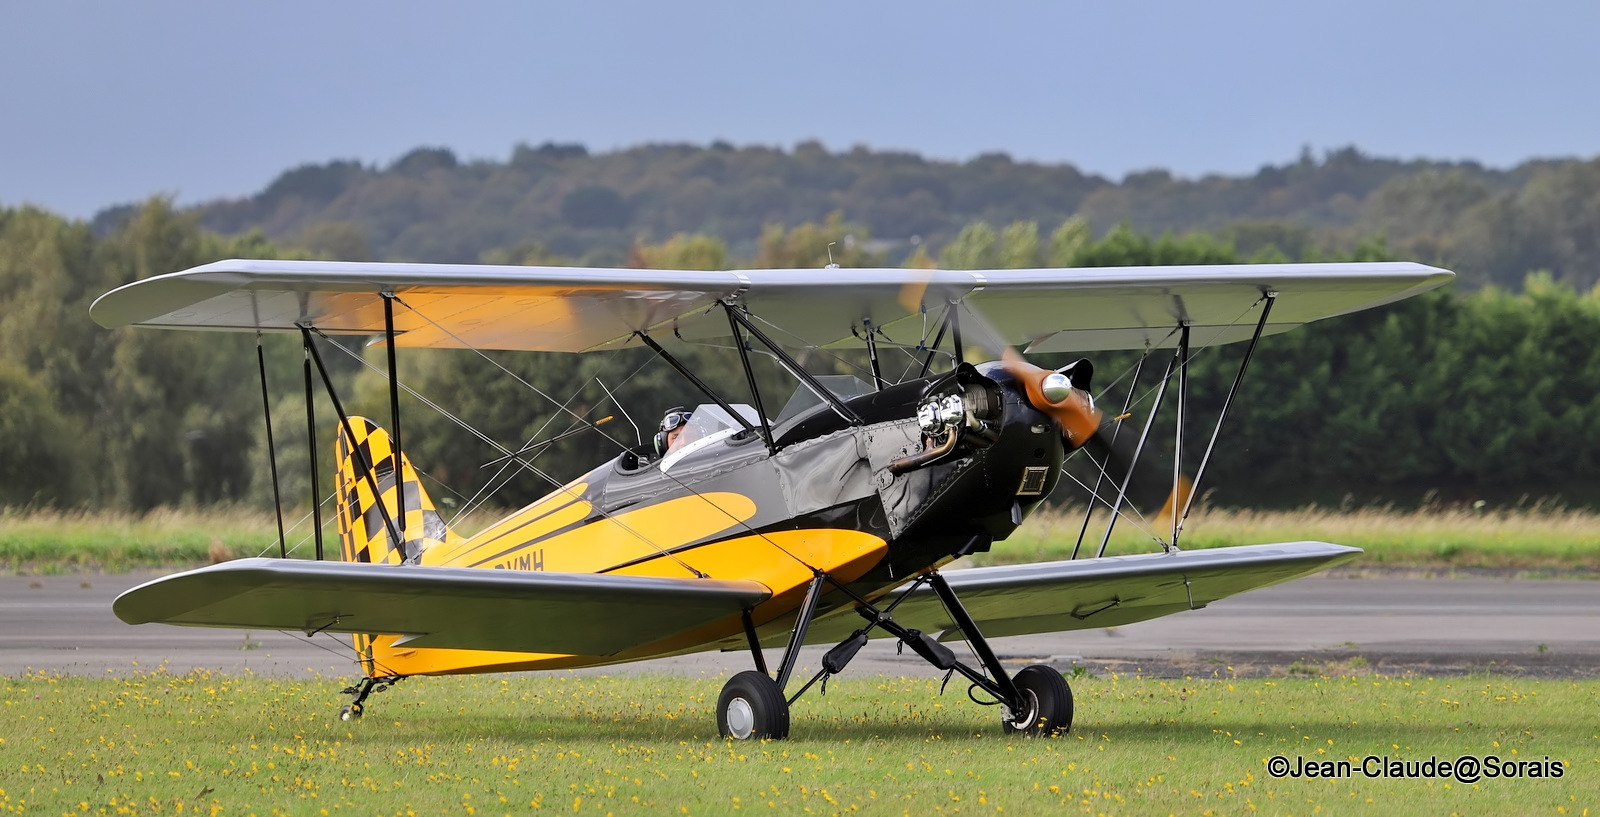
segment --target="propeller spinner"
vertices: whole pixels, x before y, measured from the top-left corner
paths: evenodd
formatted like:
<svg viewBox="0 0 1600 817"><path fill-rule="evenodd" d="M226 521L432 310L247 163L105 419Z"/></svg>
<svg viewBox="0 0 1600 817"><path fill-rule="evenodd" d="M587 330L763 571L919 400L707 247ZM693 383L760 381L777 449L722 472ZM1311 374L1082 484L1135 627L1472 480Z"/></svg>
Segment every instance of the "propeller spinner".
<svg viewBox="0 0 1600 817"><path fill-rule="evenodd" d="M1080 360L1058 370L1051 370L1030 363L1008 346L1001 354L1001 366L1022 384L1027 401L1037 410L1051 417L1060 431L1067 451L1076 450L1088 442L1100 428L1104 414L1096 408L1089 392L1094 367L1086 360Z"/></svg>

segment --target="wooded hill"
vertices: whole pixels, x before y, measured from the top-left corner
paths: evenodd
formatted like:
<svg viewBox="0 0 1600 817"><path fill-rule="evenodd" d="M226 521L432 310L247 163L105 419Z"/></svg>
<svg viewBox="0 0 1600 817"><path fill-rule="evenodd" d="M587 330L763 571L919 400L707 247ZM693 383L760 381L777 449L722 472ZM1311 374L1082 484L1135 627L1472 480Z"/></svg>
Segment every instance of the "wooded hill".
<svg viewBox="0 0 1600 817"><path fill-rule="evenodd" d="M679 233L717 236L735 257L754 257L764 228L822 222L835 212L888 264L899 265L921 247L934 257L967 226L980 221L999 229L1018 221L1054 226L1077 216L1100 236L1122 223L1144 235L1207 233L1232 246L1241 259L1275 251L1289 258L1350 251L1361 242L1381 236L1395 256L1456 269L1467 289L1489 283L1514 288L1536 269L1583 290L1600 280L1600 159L1531 161L1503 171L1471 163L1376 158L1350 147L1262 168L1254 175L1185 179L1156 169L1113 180L1081 172L1071 165L1021 162L995 152L962 163L861 148L836 153L810 141L788 149L756 146L656 144L597 154L577 145L517 145L507 161L461 161L447 148L418 148L384 167L339 160L289 169L257 195L203 205L195 210L203 227L228 236L259 230L271 240L350 260L478 261L491 251L514 254L531 243L583 265L624 264L634 243L660 243ZM126 206L106 211L94 222L102 236L132 212Z"/></svg>
<svg viewBox="0 0 1600 817"><path fill-rule="evenodd" d="M1580 291L1545 273L1514 289L1457 287L1267 338L1254 362L1204 486L1219 504L1240 505L1387 500L1410 503L1432 492L1451 501L1515 502L1524 495L1590 503L1600 482L1600 415L1594 396L1600 373L1600 287ZM352 256L315 240L364 238L354 230L327 223L298 230L306 245L269 241L256 231L229 237L202 228L217 208L180 212L158 199L93 228L31 208L0 209L0 505L130 508L236 502L270 507L271 494L253 337L231 334L99 329L88 319L93 298L122 283L227 257ZM592 432L575 436L537 459L538 474L508 474L490 463L499 454L417 400L404 397L406 447L448 505L484 496L499 506L519 504L617 454L619 444L648 438L661 409L700 399L674 372L637 350L581 356L419 350L400 355L403 381L512 450L569 427L555 400L592 419L611 414L613 441ZM969 222L935 252L928 241L914 249L908 264L968 268L1228 263L1243 259L1229 231L1153 237L1127 226L1097 232L1082 218L1052 221ZM835 215L818 222L765 225L752 241L685 233L654 241L629 238L621 261L642 268L819 267L830 251L843 267L899 263L857 226ZM271 407L286 504L306 507L308 435L297 338L266 337ZM347 407L387 423L387 386L363 362L359 341L324 345ZM1236 345L1199 354L1192 367L1194 418L1204 425L1220 406L1243 348ZM733 350L713 344L676 346L673 350L737 401L747 392ZM507 263L570 263L537 243L513 243L472 256ZM1294 259L1407 257L1371 238L1339 253L1311 246ZM1096 355L1097 384L1113 384L1137 363L1133 354ZM805 361L817 372L861 372L865 361L816 352ZM319 466L326 472L335 419L321 397ZM786 396L793 383L775 371L762 382L767 394ZM424 219L397 234L447 234ZM1100 397L1120 406L1127 379ZM1158 427L1158 445L1170 457L1171 430ZM1135 412L1151 403L1148 378Z"/></svg>

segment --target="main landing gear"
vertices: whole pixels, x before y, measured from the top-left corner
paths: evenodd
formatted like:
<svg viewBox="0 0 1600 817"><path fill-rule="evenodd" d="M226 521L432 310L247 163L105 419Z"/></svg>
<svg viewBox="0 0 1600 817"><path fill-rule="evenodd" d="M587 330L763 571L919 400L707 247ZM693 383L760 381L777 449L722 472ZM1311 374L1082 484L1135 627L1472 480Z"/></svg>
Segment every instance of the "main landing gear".
<svg viewBox="0 0 1600 817"><path fill-rule="evenodd" d="M976 690L985 692L1001 706L1003 728L1007 733L1034 736L1051 736L1066 733L1071 727L1074 709L1071 688L1060 672L1044 664L1031 665L1010 676L943 577L934 571L918 579L882 611L820 572L809 586L776 679L769 674L751 618L746 613L745 628L757 669L736 674L725 684L717 703L718 729L723 737L740 740L783 739L789 734L789 706L817 682L839 673L867 642L871 629L881 627L938 669L967 678ZM825 582L852 596L867 624L823 655L821 670L787 699L784 692ZM925 582L933 588L981 663L983 671L965 664L933 636L901 625L889 616L897 605Z"/></svg>

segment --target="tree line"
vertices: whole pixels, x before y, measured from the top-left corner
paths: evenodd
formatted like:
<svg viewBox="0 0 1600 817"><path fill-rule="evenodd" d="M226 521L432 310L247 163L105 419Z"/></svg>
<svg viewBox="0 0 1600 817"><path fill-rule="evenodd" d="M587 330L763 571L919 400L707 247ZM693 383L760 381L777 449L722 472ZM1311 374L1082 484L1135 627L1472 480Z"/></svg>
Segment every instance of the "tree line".
<svg viewBox="0 0 1600 817"><path fill-rule="evenodd" d="M1600 417L1593 397L1600 370L1600 287L1581 291L1549 274L1535 274L1520 289L1456 287L1264 339L1205 478L1214 502L1233 505L1390 498L1406 503L1434 490L1454 499L1560 496L1581 504L1600 480ZM87 316L91 300L119 284L228 257L315 257L318 249L268 241L258 232L228 238L203 228L201 216L156 199L135 209L107 234L33 208L0 209L0 506L101 507L131 509L224 503L271 506L254 336L232 334L100 329ZM419 395L402 396L405 446L448 504L465 505L481 497L500 507L525 501L650 437L662 409L704 400L675 373L640 349L584 355L401 350L401 379ZM882 266L890 264L974 268L1222 263L1286 257L1277 247L1244 254L1226 233L1152 236L1125 225L1102 232L1083 219L967 224L941 247L920 246L906 259L889 259L865 228L837 216L787 227L767 224L747 252L718 236L686 233L631 245L621 263L643 268ZM282 489L289 505L309 504L308 432L298 337L263 337ZM388 426L388 388L379 355L352 340L320 343L345 405ZM1215 417L1244 347L1234 345L1201 351L1190 368L1196 428ZM669 339L671 349L736 403L749 401L736 352L725 339L690 344ZM533 469L502 468L500 452L463 428L469 425L511 450L608 415L614 419L531 456ZM525 243L484 253L490 263L573 263L541 243ZM804 361L815 372L865 375L863 356L812 350ZM1374 237L1339 255L1310 248L1292 260L1378 260L1397 253ZM794 384L763 358L760 388L773 415ZM1096 354L1097 383L1111 383L1138 363L1135 353ZM319 393L316 425L325 485L335 418ZM1196 462L1206 435L1191 433L1184 458ZM1171 456L1170 425L1158 428L1157 453ZM1121 384L1100 398L1121 405Z"/></svg>
<svg viewBox="0 0 1600 817"><path fill-rule="evenodd" d="M306 247L348 260L385 259L471 263L491 248L513 248L534 240L584 266L621 266L637 241L663 242L678 234L717 235L736 258L756 255L766 225L820 223L832 211L872 230L874 247L894 266L924 247L943 247L972 223L1054 225L1077 216L1100 236L1123 224L1146 235L1203 233L1231 243L1243 257L1274 250L1295 259L1309 252L1348 253L1373 236L1383 236L1396 255L1457 270L1465 288L1493 284L1516 289L1528 273L1540 270L1583 290L1600 279L1600 159L1533 160L1505 170L1474 163L1386 159L1346 147L1262 167L1254 174L1182 178L1157 168L1110 179L1061 164L1021 161L997 152L958 162L863 148L832 152L813 141L791 147L657 144L593 154L580 145L517 145L505 161L460 161L448 148L420 147L383 166L343 160L290 168L257 194L195 207L202 225L223 235L244 235L255 229L279 244ZM94 222L103 235L136 210L131 206L107 209Z"/></svg>

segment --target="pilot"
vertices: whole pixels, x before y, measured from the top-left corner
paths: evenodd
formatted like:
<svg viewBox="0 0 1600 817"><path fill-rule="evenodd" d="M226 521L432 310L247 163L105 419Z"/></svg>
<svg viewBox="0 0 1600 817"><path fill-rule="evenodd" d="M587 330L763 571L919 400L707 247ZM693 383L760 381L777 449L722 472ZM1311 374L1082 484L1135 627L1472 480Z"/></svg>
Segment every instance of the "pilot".
<svg viewBox="0 0 1600 817"><path fill-rule="evenodd" d="M681 447L686 441L683 436L691 414L685 407L679 406L668 410L663 417L658 426L658 431L654 438L654 446L657 457L661 457Z"/></svg>

